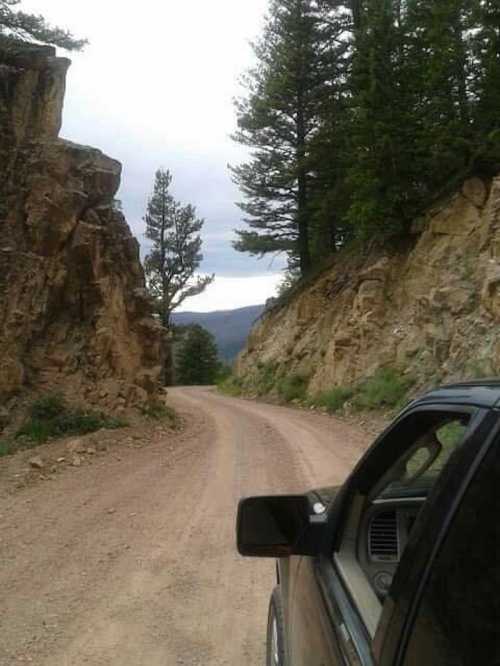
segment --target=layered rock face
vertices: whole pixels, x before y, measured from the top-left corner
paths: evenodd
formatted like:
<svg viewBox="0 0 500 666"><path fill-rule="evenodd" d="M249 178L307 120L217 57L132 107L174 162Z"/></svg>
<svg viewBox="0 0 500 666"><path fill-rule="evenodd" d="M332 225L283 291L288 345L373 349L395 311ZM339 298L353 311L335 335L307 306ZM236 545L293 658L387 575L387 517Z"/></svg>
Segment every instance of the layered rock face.
<svg viewBox="0 0 500 666"><path fill-rule="evenodd" d="M392 366L413 377L420 387L443 381L482 376L500 375L500 177L489 183L471 178L453 199L427 215L410 250L394 255L380 256L363 262L343 259L342 264L325 272L310 286L305 288L286 305L272 309L251 333L247 347L238 360L237 374L249 378L269 363L276 374L296 373L310 379L309 392L315 394L337 386L347 386L374 373L378 368Z"/></svg>
<svg viewBox="0 0 500 666"><path fill-rule="evenodd" d="M154 319L145 290L144 275L139 259L139 247L124 218L112 205L120 183L121 165L95 149L59 139L66 73L70 61L55 57L55 50L49 47L4 46L0 44L0 405L12 406L23 391L43 392L61 389L68 398L115 410L143 404L158 391L162 329Z"/></svg>

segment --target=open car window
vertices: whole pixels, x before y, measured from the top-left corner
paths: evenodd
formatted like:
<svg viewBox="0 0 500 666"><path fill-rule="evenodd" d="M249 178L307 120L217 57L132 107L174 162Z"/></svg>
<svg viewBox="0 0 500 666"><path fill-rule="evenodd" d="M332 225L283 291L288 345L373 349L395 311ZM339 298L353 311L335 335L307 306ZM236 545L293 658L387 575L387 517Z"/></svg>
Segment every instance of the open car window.
<svg viewBox="0 0 500 666"><path fill-rule="evenodd" d="M390 430L371 456L367 458L354 491L342 534L333 555L337 570L369 634L373 638L377 629L383 606L410 536L422 508L441 474L456 453L467 440L475 410L431 409L411 412Z"/></svg>
<svg viewBox="0 0 500 666"><path fill-rule="evenodd" d="M463 442L470 420L470 415L448 415L438 422L431 425L382 477L373 490L370 497L372 501L379 499L414 498L427 496L452 455Z"/></svg>

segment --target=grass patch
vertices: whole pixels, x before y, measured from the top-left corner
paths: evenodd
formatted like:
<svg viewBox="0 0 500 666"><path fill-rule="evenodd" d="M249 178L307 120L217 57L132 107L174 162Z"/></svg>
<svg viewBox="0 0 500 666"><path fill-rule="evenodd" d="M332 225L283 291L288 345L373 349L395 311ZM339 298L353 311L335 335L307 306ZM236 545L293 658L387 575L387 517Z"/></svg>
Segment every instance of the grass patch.
<svg viewBox="0 0 500 666"><path fill-rule="evenodd" d="M311 400L311 405L324 408L330 413L336 412L342 409L347 401L353 397L355 389L346 387L334 387L333 389L321 393Z"/></svg>
<svg viewBox="0 0 500 666"><path fill-rule="evenodd" d="M414 379L401 375L398 371L393 368L381 368L372 376L361 382L357 387L351 401L354 408L361 410L369 410L387 407L395 408L403 405L409 390L414 383Z"/></svg>
<svg viewBox="0 0 500 666"><path fill-rule="evenodd" d="M160 401L153 401L144 406L141 411L144 416L151 419L161 421L167 421L174 428L178 428L180 424L179 416L173 408Z"/></svg>
<svg viewBox="0 0 500 666"><path fill-rule="evenodd" d="M305 400L307 393L307 389L309 381L304 375L293 374L282 378L277 381L276 386L277 391L280 397L287 402L298 401Z"/></svg>
<svg viewBox="0 0 500 666"><path fill-rule="evenodd" d="M28 418L15 435L16 440L23 439L28 443L41 444L51 439L63 437L69 435L83 435L102 429L116 429L128 426L127 422L122 419L108 416L102 412L69 406L61 395L53 394L39 399L33 403L30 409ZM26 445L21 448L30 448Z"/></svg>
<svg viewBox="0 0 500 666"><path fill-rule="evenodd" d="M0 441L0 458L9 455L11 455L16 452L16 442L11 439L5 439Z"/></svg>
<svg viewBox="0 0 500 666"><path fill-rule="evenodd" d="M218 390L222 393L229 396L236 397L241 396L243 392L243 384L242 380L238 377L232 375L228 377L218 381L217 386Z"/></svg>
<svg viewBox="0 0 500 666"><path fill-rule="evenodd" d="M253 373L243 378L237 376L233 374L228 377L224 377L217 382L218 389L223 393L230 396L237 397L245 394L254 394L260 397L268 394L274 389L276 382L276 368L273 364L265 363L259 363Z"/></svg>
<svg viewBox="0 0 500 666"><path fill-rule="evenodd" d="M275 388L276 380L276 365L269 363L258 364L257 371L254 377L253 376L250 383L252 389L256 392L258 396L263 396L269 394Z"/></svg>

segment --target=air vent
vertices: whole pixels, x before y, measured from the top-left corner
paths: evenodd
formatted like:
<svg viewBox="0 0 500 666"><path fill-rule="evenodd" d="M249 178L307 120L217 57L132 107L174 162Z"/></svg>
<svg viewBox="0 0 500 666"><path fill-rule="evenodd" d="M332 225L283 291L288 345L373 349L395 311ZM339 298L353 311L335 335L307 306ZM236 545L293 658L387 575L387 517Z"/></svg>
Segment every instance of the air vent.
<svg viewBox="0 0 500 666"><path fill-rule="evenodd" d="M369 555L372 560L381 561L399 561L399 545L397 515L395 511L387 511L378 514L371 519L369 530Z"/></svg>

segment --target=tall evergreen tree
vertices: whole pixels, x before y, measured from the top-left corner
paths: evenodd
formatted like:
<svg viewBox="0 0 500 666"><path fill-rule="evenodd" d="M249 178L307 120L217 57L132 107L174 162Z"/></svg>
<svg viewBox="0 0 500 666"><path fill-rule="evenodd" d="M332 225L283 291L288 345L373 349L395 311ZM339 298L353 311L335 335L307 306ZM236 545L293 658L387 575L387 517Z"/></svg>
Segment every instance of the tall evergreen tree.
<svg viewBox="0 0 500 666"><path fill-rule="evenodd" d="M409 126L408 109L402 77L403 46L399 4L389 0L365 0L364 4L354 2L353 23L353 50L349 84L350 93L349 114L345 127L349 157L346 172L346 183L349 193L350 205L346 213L347 222L351 225L357 237L385 239L400 232L402 223L411 216L412 212L408 213L408 186L412 178L411 170L412 160L410 155L412 146L408 133Z"/></svg>
<svg viewBox="0 0 500 666"><path fill-rule="evenodd" d="M315 260L320 260L334 253L348 241L352 231L345 222L345 214L348 203L345 174L350 155L350 147L348 143L349 92L348 81L352 58L352 43L353 21L347 7L334 0L323 0L319 4L322 10L318 19L324 27L324 37L328 44L325 56L329 58L331 79L326 82L322 103L318 111L318 130L311 141L308 164L313 182L310 210L310 239L311 253Z"/></svg>
<svg viewBox="0 0 500 666"><path fill-rule="evenodd" d="M146 236L152 243L152 248L145 258L145 270L149 292L156 302L162 323L166 328L170 327L171 313L188 298L199 294L213 281L214 276L194 276L203 258L201 252L202 240L199 234L205 221L196 217L196 209L191 205L184 206L175 200L169 189L172 182L172 176L168 170L159 169L156 173L153 193L148 203L145 219L146 225Z"/></svg>
<svg viewBox="0 0 500 666"><path fill-rule="evenodd" d="M500 167L500 4L495 0L481 0L476 8L476 30L472 42L474 65L474 73L472 79L474 129L478 144L477 165L478 170L489 175L497 173Z"/></svg>
<svg viewBox="0 0 500 666"><path fill-rule="evenodd" d="M333 81L332 61L328 52L327 25L321 21L321 11L314 0L273 0L262 38L254 47L259 64L244 79L248 95L237 102L238 128L235 140L253 149L251 161L232 169L234 178L247 200L239 205L244 212L250 229L237 231L239 239L235 244L236 249L258 255L270 252L287 252L292 264L299 267L301 274L305 274L311 269L310 222L310 207L313 179L309 166L311 142L318 130L320 109L325 103L327 83Z"/></svg>
<svg viewBox="0 0 500 666"><path fill-rule="evenodd" d="M500 169L500 4L494 0L282 0L273 0L262 40L257 45L258 65L247 78L248 95L238 105L239 141L253 149L250 161L234 169L234 176L247 200L242 205L250 230L238 231L237 249L259 254L284 250L289 254L290 279L307 272L312 262L332 253L354 237L381 243L408 233L412 221L437 199L457 188L464 179L475 173L491 176Z"/></svg>
<svg viewBox="0 0 500 666"><path fill-rule="evenodd" d="M474 7L481 0L408 0L408 9L405 27L407 35L407 47L405 53L405 73L404 84L407 89L413 115L411 126L415 149L416 179L419 185L420 205L426 206L433 198L447 189L453 189L471 170L474 160L474 141L471 127L469 77L472 65L469 41L469 34L473 26Z"/></svg>
<svg viewBox="0 0 500 666"><path fill-rule="evenodd" d="M24 41L55 45L68 50L80 50L87 44L87 40L77 39L68 31L58 27L52 26L45 20L43 16L26 13L17 8L20 4L21 0L0 0L0 36L13 37Z"/></svg>
<svg viewBox="0 0 500 666"><path fill-rule="evenodd" d="M176 383L180 385L209 385L215 383L219 367L217 346L212 335L200 325L190 325L184 332L175 364L175 373Z"/></svg>

